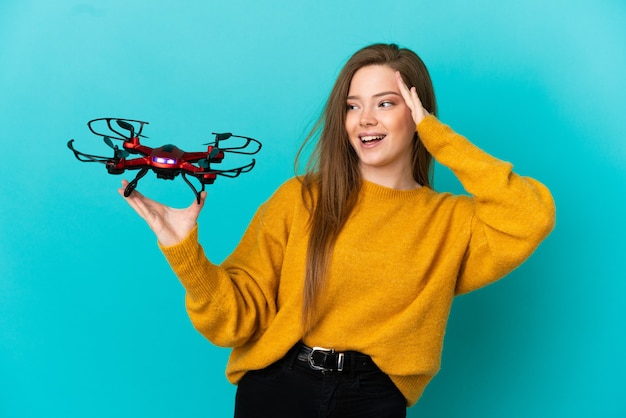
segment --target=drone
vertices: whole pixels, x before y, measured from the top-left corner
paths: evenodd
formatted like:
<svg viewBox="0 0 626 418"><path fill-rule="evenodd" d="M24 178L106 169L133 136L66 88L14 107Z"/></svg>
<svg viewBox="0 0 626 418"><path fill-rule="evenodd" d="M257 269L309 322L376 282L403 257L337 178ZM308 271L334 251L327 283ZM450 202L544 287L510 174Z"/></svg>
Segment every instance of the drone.
<svg viewBox="0 0 626 418"><path fill-rule="evenodd" d="M140 143L140 138L149 138L142 134L143 129L147 122L137 120L116 118L98 118L87 122L88 127L92 133L103 138L106 145L113 149L113 156L109 157L87 154L74 149L74 138L66 144L80 162L95 162L105 164L109 174L121 174L128 170L139 170L138 175L125 187L124 196L128 197L137 186L139 180L151 170L156 174L157 178L173 180L180 174L193 191L199 204L201 200L201 194L205 189L205 185L214 183L218 175L233 178L252 170L255 164L254 158L249 164L234 168L222 170L213 168L212 164L220 164L227 153L235 154L252 155L260 151L262 144L255 139L230 133L211 133L216 136L214 142L205 144L208 150L197 152L186 152L171 144L164 145L157 148L151 148ZM241 138L242 145L231 147L222 147L221 143L231 138ZM189 176L194 177L201 183L200 191L189 180ZM113 140L122 141L122 148L114 144ZM137 155L137 158L127 158L132 155Z"/></svg>

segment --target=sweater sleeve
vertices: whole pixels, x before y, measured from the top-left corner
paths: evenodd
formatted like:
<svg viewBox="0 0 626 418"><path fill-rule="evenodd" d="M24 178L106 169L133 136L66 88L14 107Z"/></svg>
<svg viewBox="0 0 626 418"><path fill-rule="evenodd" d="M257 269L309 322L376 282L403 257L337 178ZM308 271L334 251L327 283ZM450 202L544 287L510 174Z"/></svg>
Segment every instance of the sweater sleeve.
<svg viewBox="0 0 626 418"><path fill-rule="evenodd" d="M293 199L286 199L286 189L282 186L271 199L260 207L253 218L236 249L221 265L214 264L207 258L202 247L198 241L198 226L180 243L170 247L160 247L170 265L186 290L186 306L189 317L195 328L215 345L227 347L237 347L255 338L266 329L276 313L276 295L284 248L286 244L289 231L290 215L289 206Z"/></svg>
<svg viewBox="0 0 626 418"><path fill-rule="evenodd" d="M526 260L553 228L555 223L555 205L549 190L541 183L533 179L515 174L510 163L499 160L486 153L429 114L417 127L418 135L426 147L437 161L452 170L467 191L472 196L473 210L468 221L469 233L469 241L456 285L456 294L466 293L486 285L506 275Z"/></svg>

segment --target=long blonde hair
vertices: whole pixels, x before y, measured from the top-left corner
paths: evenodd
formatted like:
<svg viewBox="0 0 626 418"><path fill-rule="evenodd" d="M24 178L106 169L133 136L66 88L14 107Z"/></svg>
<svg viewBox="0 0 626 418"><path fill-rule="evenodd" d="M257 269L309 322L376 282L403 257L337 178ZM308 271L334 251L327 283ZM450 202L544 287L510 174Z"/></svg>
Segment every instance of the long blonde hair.
<svg viewBox="0 0 626 418"><path fill-rule="evenodd" d="M345 125L347 96L352 78L360 68L372 65L386 65L399 72L408 86L415 86L424 108L433 115L437 113L434 91L430 75L422 60L412 51L393 44L373 44L358 51L349 59L340 72L321 115L297 154L295 166L297 171L304 147L315 138L319 138L305 168L305 174L301 177L303 197L310 211L310 233L306 261L302 322L306 331L312 327L315 319L315 303L329 266L332 252L336 239L355 205L361 185L358 157L350 144ZM413 152L413 177L421 185L430 187L432 175L432 157L415 133Z"/></svg>

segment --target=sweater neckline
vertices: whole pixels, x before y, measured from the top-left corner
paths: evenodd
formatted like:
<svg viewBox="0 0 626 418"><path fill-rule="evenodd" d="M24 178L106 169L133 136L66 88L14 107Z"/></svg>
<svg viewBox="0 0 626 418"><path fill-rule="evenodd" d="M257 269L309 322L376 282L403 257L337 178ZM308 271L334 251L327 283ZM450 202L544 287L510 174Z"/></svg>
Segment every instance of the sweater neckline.
<svg viewBox="0 0 626 418"><path fill-rule="evenodd" d="M415 189L403 190L394 189L371 182L366 180L362 180L362 195L370 197L380 199L388 201L388 200L409 201L424 195L430 190L426 185Z"/></svg>

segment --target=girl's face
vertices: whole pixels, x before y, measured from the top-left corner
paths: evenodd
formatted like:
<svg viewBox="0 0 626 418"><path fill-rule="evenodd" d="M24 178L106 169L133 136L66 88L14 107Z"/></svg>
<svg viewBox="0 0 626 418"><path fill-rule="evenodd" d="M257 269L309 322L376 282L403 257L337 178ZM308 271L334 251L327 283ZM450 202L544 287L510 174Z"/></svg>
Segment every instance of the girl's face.
<svg viewBox="0 0 626 418"><path fill-rule="evenodd" d="M373 65L360 68L352 77L347 99L347 111L345 125L350 142L359 159L359 166L363 179L388 187L399 189L411 189L419 186L413 178L412 167L413 142L416 129L411 113L402 96L395 77L395 71L387 65Z"/></svg>

